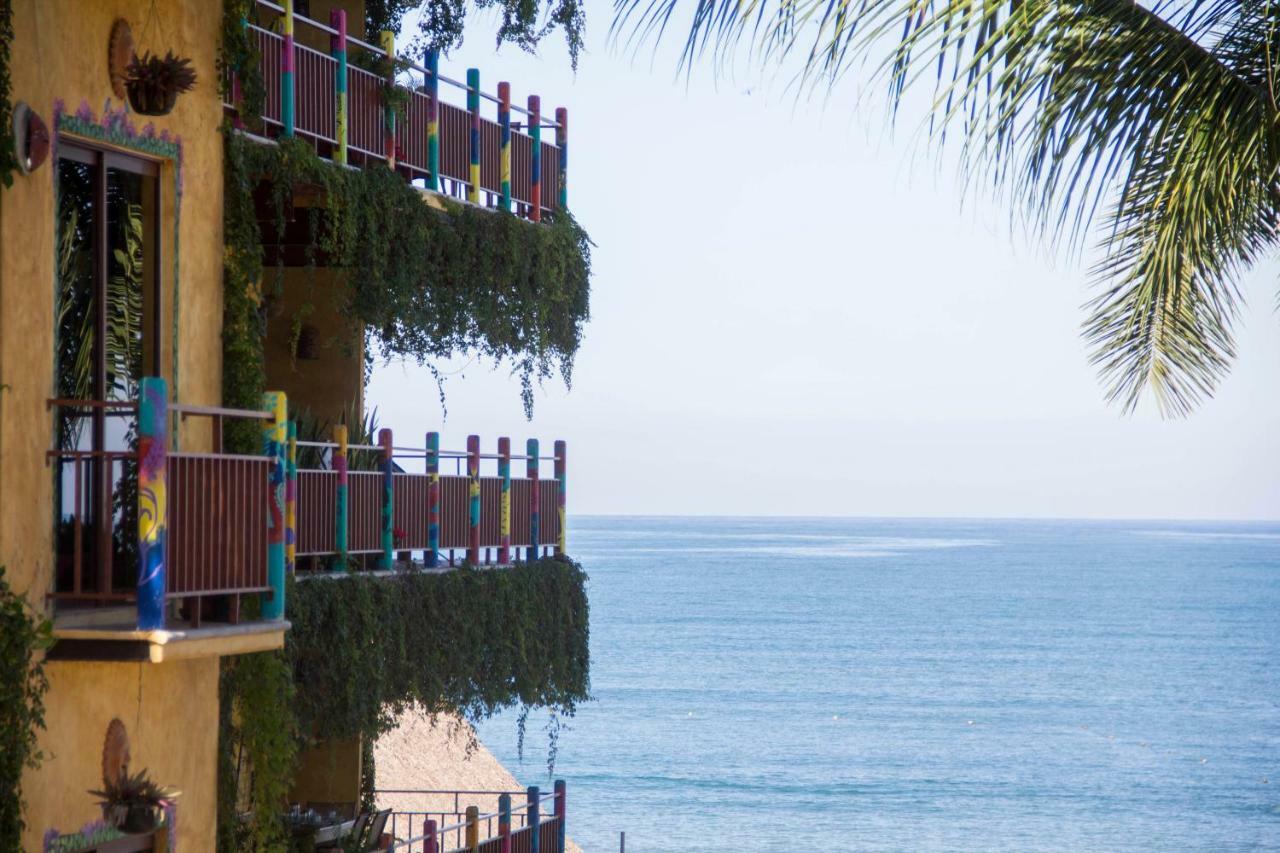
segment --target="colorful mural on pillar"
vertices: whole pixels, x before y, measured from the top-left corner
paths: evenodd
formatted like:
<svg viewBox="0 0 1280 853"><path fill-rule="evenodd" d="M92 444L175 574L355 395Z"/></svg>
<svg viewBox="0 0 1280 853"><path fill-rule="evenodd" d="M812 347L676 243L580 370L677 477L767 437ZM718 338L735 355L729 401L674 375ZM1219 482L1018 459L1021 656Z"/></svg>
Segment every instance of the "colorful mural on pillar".
<svg viewBox="0 0 1280 853"><path fill-rule="evenodd" d="M530 544L525 558L531 562L537 559L540 536L540 519L539 502L540 498L539 479L539 444L538 439L527 439L526 449L527 461L527 476L530 482L530 505L528 509L530 522Z"/></svg>
<svg viewBox="0 0 1280 853"><path fill-rule="evenodd" d="M146 377L141 380L138 422L138 515L139 571L137 587L137 626L139 630L161 630L165 625L166 568L165 561L167 513L167 384L163 378Z"/></svg>
<svg viewBox="0 0 1280 853"><path fill-rule="evenodd" d="M285 530L285 500L287 421L287 399L283 392L273 391L264 394L263 409L272 415L272 419L264 422L263 435L264 455L270 459L268 502L268 529L267 533L268 565L268 583L272 590L271 597L263 602L262 613L265 619L282 619L284 614L286 565Z"/></svg>
<svg viewBox="0 0 1280 853"><path fill-rule="evenodd" d="M426 437L426 471L428 475L428 546L426 554L426 566L432 568L438 566L440 543L440 517L441 489L439 469L439 432L429 432Z"/></svg>
<svg viewBox="0 0 1280 853"><path fill-rule="evenodd" d="M498 441L498 472L500 480L499 519L499 554L498 561L501 566L510 563L511 530L511 480L510 469L511 455L510 438L501 436Z"/></svg>

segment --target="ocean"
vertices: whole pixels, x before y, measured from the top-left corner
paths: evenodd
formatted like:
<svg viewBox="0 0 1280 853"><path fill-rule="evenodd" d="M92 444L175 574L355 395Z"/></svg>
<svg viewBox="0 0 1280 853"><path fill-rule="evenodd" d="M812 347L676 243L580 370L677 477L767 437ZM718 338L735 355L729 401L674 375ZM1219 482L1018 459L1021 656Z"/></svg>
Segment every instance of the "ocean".
<svg viewBox="0 0 1280 853"><path fill-rule="evenodd" d="M589 853L617 852L624 831L627 851L884 850L1280 850L1280 524L1210 522L571 517L569 543L589 574L593 699L559 733L555 775L567 781L569 834ZM547 785L545 714L530 715L523 759L517 756L515 713L504 713L480 726L481 739L524 783Z"/></svg>

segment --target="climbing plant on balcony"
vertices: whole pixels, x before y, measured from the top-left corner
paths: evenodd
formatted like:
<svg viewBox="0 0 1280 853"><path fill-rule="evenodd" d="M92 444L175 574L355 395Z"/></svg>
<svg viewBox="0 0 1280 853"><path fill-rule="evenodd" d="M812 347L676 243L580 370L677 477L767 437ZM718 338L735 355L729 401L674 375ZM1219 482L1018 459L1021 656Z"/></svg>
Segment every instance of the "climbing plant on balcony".
<svg viewBox="0 0 1280 853"><path fill-rule="evenodd" d="M5 569L0 565L0 850L20 850L24 827L21 779L24 768L36 767L41 758L37 742L37 731L44 728L44 696L49 686L38 654L52 644L51 626L48 621L35 614L23 596L13 591L5 577Z"/></svg>

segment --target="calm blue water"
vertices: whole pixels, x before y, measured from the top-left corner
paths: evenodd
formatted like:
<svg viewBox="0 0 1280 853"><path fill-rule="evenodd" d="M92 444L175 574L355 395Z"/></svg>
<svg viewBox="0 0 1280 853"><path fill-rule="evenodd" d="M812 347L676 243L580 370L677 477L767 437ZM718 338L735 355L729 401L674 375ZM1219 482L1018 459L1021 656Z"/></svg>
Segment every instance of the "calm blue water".
<svg viewBox="0 0 1280 853"><path fill-rule="evenodd" d="M589 851L615 851L625 829L628 852L670 850L858 849L875 850L1280 850L1280 525L1229 523L576 518L569 539L590 575L594 702L584 706L561 737L557 773L569 782L569 832ZM516 762L514 714L484 724L482 739L527 783L546 780L543 718L531 717L524 764Z"/></svg>

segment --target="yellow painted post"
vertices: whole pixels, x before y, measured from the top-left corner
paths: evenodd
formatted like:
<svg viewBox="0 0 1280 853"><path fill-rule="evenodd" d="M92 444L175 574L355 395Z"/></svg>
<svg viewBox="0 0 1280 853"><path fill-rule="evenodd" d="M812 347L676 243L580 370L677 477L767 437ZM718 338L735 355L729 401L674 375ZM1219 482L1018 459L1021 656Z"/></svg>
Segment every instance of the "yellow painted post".
<svg viewBox="0 0 1280 853"><path fill-rule="evenodd" d="M479 827L478 822L479 812L477 806L472 805L466 808L466 849L472 853L478 853L479 849Z"/></svg>

